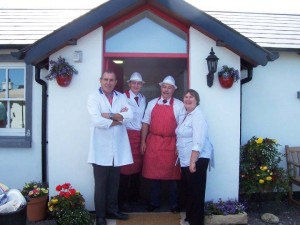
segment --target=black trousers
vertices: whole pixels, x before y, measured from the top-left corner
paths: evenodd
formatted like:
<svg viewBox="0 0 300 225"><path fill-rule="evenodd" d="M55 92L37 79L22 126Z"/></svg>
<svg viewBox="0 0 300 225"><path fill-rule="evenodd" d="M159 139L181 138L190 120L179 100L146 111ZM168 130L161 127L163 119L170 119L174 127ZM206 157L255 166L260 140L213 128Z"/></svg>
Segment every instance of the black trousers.
<svg viewBox="0 0 300 225"><path fill-rule="evenodd" d="M102 218L106 216L106 212L112 213L118 211L118 194L120 175L120 167L108 166L102 166L94 164L93 165L94 179L95 183L94 196L95 209L97 217L102 217Z"/></svg>
<svg viewBox="0 0 300 225"><path fill-rule="evenodd" d="M188 167L182 167L182 182L184 189L186 205L186 217L190 225L204 225L204 213L205 195L206 185L207 171L209 159L205 158L199 158L196 164L196 172L191 174Z"/></svg>
<svg viewBox="0 0 300 225"><path fill-rule="evenodd" d="M121 174L120 177L119 196L119 202L120 206L127 203L127 204L133 202L138 201L140 197L140 181L141 177L140 173L135 173L137 174L127 175Z"/></svg>

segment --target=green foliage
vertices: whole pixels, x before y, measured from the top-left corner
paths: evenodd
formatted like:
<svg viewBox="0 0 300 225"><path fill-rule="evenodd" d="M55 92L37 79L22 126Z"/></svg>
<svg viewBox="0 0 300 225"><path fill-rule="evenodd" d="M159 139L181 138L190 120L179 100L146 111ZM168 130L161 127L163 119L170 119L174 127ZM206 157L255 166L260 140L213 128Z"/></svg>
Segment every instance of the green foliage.
<svg viewBox="0 0 300 225"><path fill-rule="evenodd" d="M286 171L282 168L279 165L285 155L279 152L277 148L280 146L276 141L268 138L257 138L254 136L243 146L241 147L240 162L240 193L248 195L255 193L260 193L272 191L276 192L279 196L281 194L285 194L288 190L288 177Z"/></svg>
<svg viewBox="0 0 300 225"><path fill-rule="evenodd" d="M61 217L58 218L57 221L60 225L92 225L93 223L93 222L88 211L84 209L78 208L74 208L76 209L64 211L61 216Z"/></svg>

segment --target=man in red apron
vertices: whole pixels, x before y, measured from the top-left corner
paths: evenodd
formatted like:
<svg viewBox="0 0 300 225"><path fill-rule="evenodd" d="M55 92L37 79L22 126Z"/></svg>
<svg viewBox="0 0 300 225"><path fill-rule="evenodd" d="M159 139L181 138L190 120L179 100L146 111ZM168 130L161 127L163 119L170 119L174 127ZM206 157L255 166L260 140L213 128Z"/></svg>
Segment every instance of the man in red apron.
<svg viewBox="0 0 300 225"><path fill-rule="evenodd" d="M176 139L175 130L177 126L180 114L184 113L184 107L183 102L173 97L173 93L177 89L174 78L172 76L168 76L160 83L161 89L161 96L152 100L148 103L142 123L141 151L144 155L143 169L142 172L143 177L151 180L150 200L148 208L149 211L154 211L155 209L160 207L160 203L161 181L169 181L169 192L170 210L175 213L180 211L179 210L177 188L177 182L181 176L179 163L177 163L176 144Z"/></svg>
<svg viewBox="0 0 300 225"><path fill-rule="evenodd" d="M125 124L127 131L129 139L134 163L127 165L121 167L121 171L119 193L119 203L121 211L129 212L133 210L134 203L138 202L140 195L140 177L142 168L143 156L140 150L141 136L142 120L144 113L146 105L146 99L144 95L140 93L142 87L144 82L140 73L134 72L130 78L127 82L130 90L126 90L124 94L126 97L128 104L130 105L133 112L133 119Z"/></svg>

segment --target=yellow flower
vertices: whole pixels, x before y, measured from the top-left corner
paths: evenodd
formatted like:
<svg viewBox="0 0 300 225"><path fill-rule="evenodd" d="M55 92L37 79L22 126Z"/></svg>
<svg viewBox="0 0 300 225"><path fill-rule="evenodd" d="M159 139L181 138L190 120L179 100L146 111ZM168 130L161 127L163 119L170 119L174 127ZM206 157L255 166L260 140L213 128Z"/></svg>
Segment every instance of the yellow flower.
<svg viewBox="0 0 300 225"><path fill-rule="evenodd" d="M258 177L261 175L259 174L255 175Z"/></svg>
<svg viewBox="0 0 300 225"><path fill-rule="evenodd" d="M50 209L48 210L52 212L53 210L53 206L51 206L47 209Z"/></svg>
<svg viewBox="0 0 300 225"><path fill-rule="evenodd" d="M56 204L58 203L58 199L54 198L52 200L51 198L51 203Z"/></svg>
<svg viewBox="0 0 300 225"><path fill-rule="evenodd" d="M260 170L265 171L269 168L266 166L260 166Z"/></svg>
<svg viewBox="0 0 300 225"><path fill-rule="evenodd" d="M273 174L273 172L270 172L270 176L274 175Z"/></svg>
<svg viewBox="0 0 300 225"><path fill-rule="evenodd" d="M266 177L267 182L268 181L272 181L272 177L271 176L267 176L269 177Z"/></svg>
<svg viewBox="0 0 300 225"><path fill-rule="evenodd" d="M254 141L258 144L261 144L263 142L263 138L259 137L261 138L259 138L256 140Z"/></svg>
<svg viewBox="0 0 300 225"><path fill-rule="evenodd" d="M262 179L259 179L259 184L264 184L266 182Z"/></svg>

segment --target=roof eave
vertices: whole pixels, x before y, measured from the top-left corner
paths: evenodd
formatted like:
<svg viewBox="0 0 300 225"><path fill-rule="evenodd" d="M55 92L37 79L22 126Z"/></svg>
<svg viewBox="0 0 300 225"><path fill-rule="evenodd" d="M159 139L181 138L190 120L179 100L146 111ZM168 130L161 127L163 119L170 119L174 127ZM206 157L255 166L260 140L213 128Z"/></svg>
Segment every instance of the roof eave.
<svg viewBox="0 0 300 225"><path fill-rule="evenodd" d="M70 41L75 41L86 34L101 26L105 21L114 16L124 12L124 11L136 6L138 0L115 0L113 1L109 1L103 4L64 26L41 39L26 48L21 50L17 55L25 60L26 63L36 65L41 61L48 57L54 52L68 45Z"/></svg>

